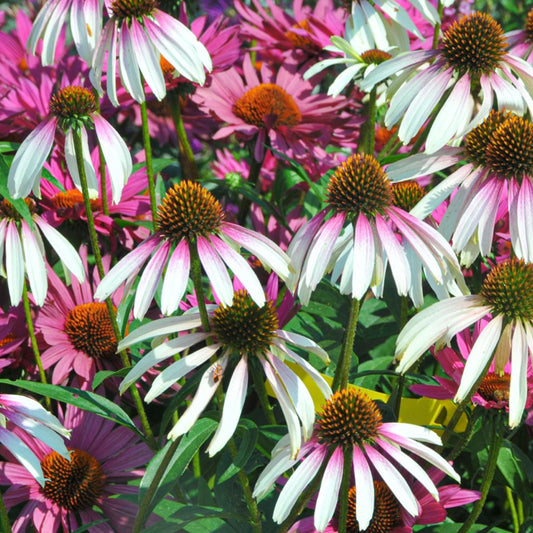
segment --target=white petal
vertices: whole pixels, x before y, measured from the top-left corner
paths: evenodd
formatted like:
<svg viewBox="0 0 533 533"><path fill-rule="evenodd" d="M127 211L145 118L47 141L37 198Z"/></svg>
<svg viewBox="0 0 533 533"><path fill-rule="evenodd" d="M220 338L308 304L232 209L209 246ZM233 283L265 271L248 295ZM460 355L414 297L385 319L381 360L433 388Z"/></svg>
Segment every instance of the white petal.
<svg viewBox="0 0 533 533"><path fill-rule="evenodd" d="M333 516L337 503L343 475L343 469L348 467L348 465L344 465L343 448L338 445L335 449L325 469L317 498L314 516L314 524L316 529L321 532L325 529Z"/></svg>
<svg viewBox="0 0 533 533"><path fill-rule="evenodd" d="M516 320L512 340L511 365L510 391L509 404L509 424L512 429L520 424L527 400L528 390L527 375L528 347L525 331L520 320Z"/></svg>

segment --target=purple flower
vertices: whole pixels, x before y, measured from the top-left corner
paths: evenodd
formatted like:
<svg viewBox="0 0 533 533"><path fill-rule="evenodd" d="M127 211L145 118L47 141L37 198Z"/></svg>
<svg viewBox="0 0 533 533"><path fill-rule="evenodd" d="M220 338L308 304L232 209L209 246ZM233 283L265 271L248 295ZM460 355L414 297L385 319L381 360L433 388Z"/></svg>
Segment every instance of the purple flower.
<svg viewBox="0 0 533 533"><path fill-rule="evenodd" d="M39 459L46 481L43 488L21 467L11 462L0 463L0 483L9 486L2 495L7 510L24 503L17 520L13 524L13 533L23 533L33 525L38 531L55 532L61 530L65 533L75 530L81 526L106 518L105 522L89 528L90 533L123 533L131 531L137 511L137 505L119 495L137 495L138 488L127 483L141 477L144 471L138 468L147 464L153 455L147 445L141 442L138 436L129 429L119 426L94 414L68 405L64 416L60 417L65 425L73 429L69 442L69 459L64 458L48 446L33 438L24 438L28 446Z"/></svg>

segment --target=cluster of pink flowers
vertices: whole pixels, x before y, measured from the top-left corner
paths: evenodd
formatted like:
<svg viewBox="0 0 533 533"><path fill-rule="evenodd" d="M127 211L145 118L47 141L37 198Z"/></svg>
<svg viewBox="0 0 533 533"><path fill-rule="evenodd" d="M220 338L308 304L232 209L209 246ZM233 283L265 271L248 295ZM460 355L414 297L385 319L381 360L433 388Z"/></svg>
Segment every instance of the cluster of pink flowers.
<svg viewBox="0 0 533 533"><path fill-rule="evenodd" d="M356 0L340 5L331 0L198 1L196 6L164 0L27 0L0 13L0 423L0 531L18 533L131 533L186 530L197 519L206 532L227 528L251 531L410 533L444 521L462 533L486 521L492 528L497 510L481 515L501 468L510 516L497 519L521 532L532 488L516 465L526 464L524 443L533 419L533 10L520 29L508 33L491 14L473 10L472 0ZM502 446L516 461L499 461Z"/></svg>

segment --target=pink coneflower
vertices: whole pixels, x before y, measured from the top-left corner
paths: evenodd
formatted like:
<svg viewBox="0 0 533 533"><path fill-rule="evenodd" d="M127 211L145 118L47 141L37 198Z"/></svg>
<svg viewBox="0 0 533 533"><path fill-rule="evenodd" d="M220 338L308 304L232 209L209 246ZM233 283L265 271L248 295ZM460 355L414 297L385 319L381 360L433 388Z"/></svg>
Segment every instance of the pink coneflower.
<svg viewBox="0 0 533 533"><path fill-rule="evenodd" d="M161 56L185 78L200 84L205 83L205 69L211 70L212 66L209 54L193 33L182 23L157 8L157 0L106 0L111 15L102 32L92 60L92 81L96 88L100 89L103 66L107 63L107 94L113 105L118 106L116 87L117 55L120 78L124 87L137 102L145 102L144 79L158 100L162 100L166 94L165 80L160 64Z"/></svg>
<svg viewBox="0 0 533 533"><path fill-rule="evenodd" d="M39 196L40 178L41 170L52 148L57 126L65 132L65 157L69 171L76 185L80 188L79 172L74 149L74 130L81 135L83 153L88 184L90 189L98 192L98 185L88 145L87 127L93 127L100 143L109 172L113 193L113 202L119 202L123 188L132 170L131 156L128 148L120 136L106 120L98 113L95 97L90 90L77 86L69 86L61 89L53 95L50 101L50 114L24 141L18 149L9 171L8 180L8 187L13 198L25 197L33 190Z"/></svg>
<svg viewBox="0 0 533 533"><path fill-rule="evenodd" d="M262 235L235 224L224 221L224 214L219 203L210 192L197 183L183 181L168 190L159 207L156 222L158 230L114 266L101 282L95 294L95 298L101 300L110 295L126 280L129 288L149 257L153 254L138 283L134 305L134 316L140 318L146 313L162 277L161 309L164 314L171 314L176 310L187 288L191 263L191 245L196 248L202 266L208 276L217 295L225 305L231 305L233 297L233 287L226 268L231 269L258 305L262 306L265 302L264 292L258 279L248 263L231 245L245 248L260 260L263 265L273 270L283 279L287 279L290 273L289 258L278 246ZM167 271L163 278L164 267Z"/></svg>
<svg viewBox="0 0 533 533"><path fill-rule="evenodd" d="M465 400L478 380L484 376L491 360L494 356L494 372L499 373L504 372L505 365L510 359L511 367L509 397L509 426L514 427L520 423L528 396L527 383L528 353L533 353L533 303L530 298L533 293L533 265L517 259L510 259L495 266L486 277L478 295L456 297L436 303L423 310L409 321L398 337L395 358L399 361L397 372L406 372L431 346L448 342L458 333L489 314L490 320L473 345L465 365L455 401Z"/></svg>
<svg viewBox="0 0 533 533"><path fill-rule="evenodd" d="M264 62L259 73L252 64L251 57L246 55L243 64L244 81L235 67L213 76L211 86L207 88L198 88L193 98L205 112L214 114L226 124L213 135L213 139L223 139L233 134L240 140L255 141L254 156L259 161L263 160L266 143L270 143L272 148L290 157L301 158L315 152L315 147L328 145L334 126L343 122L339 117L339 111L347 106L347 101L343 98L332 98L322 94L312 94L314 86L284 64L275 72Z"/></svg>
<svg viewBox="0 0 533 533"><path fill-rule="evenodd" d="M487 14L476 12L456 22L445 32L441 48L433 50L423 50L402 54L380 65L358 84L362 89L369 90L376 84L399 72L407 80L395 91L385 118L385 126L390 127L400 121L399 138L406 144L415 136L431 115L437 105L442 104L432 124L426 140L426 152L433 153L457 135L461 136L482 122L489 115L495 96L500 108L513 109L522 115L526 108L533 112L533 101L526 88L533 84L533 68L521 59L505 51L506 42L502 29L498 23ZM475 110L472 91L481 86L483 102L479 109ZM418 73L418 68L426 63L431 64Z"/></svg>
<svg viewBox="0 0 533 533"><path fill-rule="evenodd" d="M30 436L35 443L40 443L49 447L54 450L58 457L68 457L68 452L60 435L64 437L69 437L70 431L64 427L56 417L47 411L35 400L25 396L8 394L0 394L0 444L6 448L22 466L12 465L32 484L44 486L46 473L43 475L39 455L24 442ZM13 431L13 426L20 428Z"/></svg>
<svg viewBox="0 0 533 533"><path fill-rule="evenodd" d="M62 263L78 280L83 281L84 277L83 265L78 254L68 240L36 213L35 201L29 199L25 199L33 224L33 229L11 203L4 199L0 204L0 266L5 263L5 268L11 304L18 305L22 298L25 274L27 275L33 296L37 305L42 306L47 293L48 285L42 235L46 238L59 257Z"/></svg>
<svg viewBox="0 0 533 533"><path fill-rule="evenodd" d="M50 533L60 531L67 533L98 520L98 525L91 526L88 531L92 533L120 533L131 531L138 508L136 504L119 495L137 495L138 488L128 482L142 478L143 471L141 467L149 462L153 454L133 431L86 411L68 405L62 422L73 430L68 445L70 460L61 457L57 452L33 439L25 439L27 444L39 459L46 481L42 488L21 467L10 462L0 463L0 483L9 486L2 495L7 509L24 504L17 519L13 524L13 533L23 533L34 527L38 531Z"/></svg>
<svg viewBox="0 0 533 533"><path fill-rule="evenodd" d="M424 525L440 523L446 519L446 509L463 506L480 498L480 492L461 488L456 484L437 487L438 493L437 500L430 494L421 483L415 480L407 479L419 504L420 514L415 517L408 514L383 481L374 481L375 507L373 517L364 533L412 533L414 525ZM352 486L349 492L347 523L347 533L359 533L361 529L356 519L357 499L356 487ZM313 517L309 517L299 521L290 529L288 533L318 533L313 524ZM439 469L432 467L428 469L428 475L436 486L443 479L444 475ZM334 515L333 519L324 530L324 533L338 533L339 526L338 517Z"/></svg>
<svg viewBox="0 0 533 533"><path fill-rule="evenodd" d="M288 426L290 438L290 454L295 457L300 447L302 438L308 439L311 434L315 416L313 400L302 380L284 363L285 359L293 360L313 381L325 399L332 393L330 387L314 367L290 348L288 343L319 356L325 363L329 362L328 354L313 341L301 335L278 329L278 317L271 301L259 307L245 291L237 291L234 296L232 305L228 306L222 304L208 312L212 331L207 332L202 329L199 311L188 312L179 317L164 318L139 327L118 344L121 349L150 338L180 333L189 330L197 330L160 344L144 355L124 379L121 385L122 392L149 369L158 363L206 341L206 345L182 358L161 372L154 381L144 401L150 402L187 374L211 360L204 372L193 400L169 434L169 438L174 439L188 432L199 417L221 384L228 367L235 365L227 389L220 423L207 451L213 455L222 449L233 434L239 421L248 389L248 376L251 364L263 371L279 402Z"/></svg>
<svg viewBox="0 0 533 533"><path fill-rule="evenodd" d="M38 41L42 36L43 40L42 54L41 58L43 65L53 65L56 45L67 15L69 15L71 33L79 55L83 58L85 62L90 63L102 26L104 0L48 0L44 5L35 19L27 45L30 51L35 54Z"/></svg>
<svg viewBox="0 0 533 533"><path fill-rule="evenodd" d="M392 180L397 181L414 178L442 170L463 161L467 162L437 185L411 212L422 219L435 209L458 187L441 220L439 229L446 239L452 238L452 247L459 252L463 252L461 256L462 263L469 266L479 253L484 256L490 252L493 239L495 220L508 212L509 216L509 232L515 255L533 262L533 245L530 214L533 210L533 158L530 152L530 147L533 140L533 123L523 118L507 113L492 111L484 121L466 136L464 147L446 147L431 155L419 154L390 165L387 170Z"/></svg>
<svg viewBox="0 0 533 533"><path fill-rule="evenodd" d="M430 398L443 399L453 399L457 393L464 372L465 364L469 357L475 343L481 332L488 323L490 319L483 319L475 323L473 333L468 329L458 333L456 337L459 353L450 347L446 347L431 351L448 377L434 376L439 385L433 385L415 384L410 387L411 391ZM510 360L506 362L500 372L496 371L496 362L492 361L485 376L470 399L474 404L479 405L486 409L502 409L509 410L510 381L512 369ZM531 364L527 363L527 397L525 409L529 409L533 404L533 371Z"/></svg>
<svg viewBox="0 0 533 533"><path fill-rule="evenodd" d="M382 292L385 268L389 262L399 295L411 294L415 303L420 303L420 298L414 296L421 284L422 266L428 276L447 293L449 284L455 282L466 291L457 259L449 245L436 230L395 205L392 186L380 164L371 156L356 154L339 166L331 178L328 188L328 205L298 231L291 243L288 251L297 273L290 281L291 286L298 284L298 295L304 304L308 303L312 293L326 272L332 270L332 281L340 280L340 290L342 294L351 294L354 299L362 299L371 287L378 297Z"/></svg>
<svg viewBox="0 0 533 533"><path fill-rule="evenodd" d="M356 490L360 500L356 508L355 517L361 530L367 529L377 508L377 493L374 489L374 478L377 474L394 496L401 507L414 518L421 513L419 502L398 466L408 471L437 500L438 491L433 481L422 467L400 448L406 449L459 481L459 476L446 460L430 448L418 441L440 445L441 441L437 434L423 427L404 423L384 423L377 404L356 388L349 388L335 393L325 404L316 423L313 438L302 446L298 455L295 459L287 445L287 438L282 438L274 450L271 461L260 475L254 490L254 496L259 498L266 494L274 482L290 468L300 463L282 489L273 512L273 520L279 524L286 519L302 492L317 475L323 464L327 461L318 493L314 515L314 527L322 533L333 516L337 505L344 468L353 469ZM347 450L352 458L348 464L344 464L344 455Z"/></svg>
<svg viewBox="0 0 533 533"><path fill-rule="evenodd" d="M299 64L322 54L323 48L329 44L330 36L342 33L346 14L345 10L341 8L336 9L332 0L319 0L311 7L303 4L302 0L295 0L292 4L292 16L286 8L278 6L271 0L267 1L266 9L258 0L253 0L250 7L239 1L235 2L234 7L242 19L241 23L243 36L254 42L254 47L260 54L262 58L270 60L277 64L281 64L288 60L294 60Z"/></svg>
<svg viewBox="0 0 533 533"><path fill-rule="evenodd" d="M45 369L54 368L52 375L52 384L64 384L71 373L75 373L81 380L84 388L91 384L97 370L119 370L120 359L117 353L117 343L106 303L94 301L93 292L100 280L96 270L90 275L87 264L87 250L84 246L80 251L83 261L87 279L82 284L73 279L71 286L67 287L52 270L48 271L51 284L48 297L37 318L35 326L42 335L45 344L42 351L42 362ZM110 256L104 256L103 261L105 270L109 270ZM121 294L117 292L114 303L118 306Z"/></svg>

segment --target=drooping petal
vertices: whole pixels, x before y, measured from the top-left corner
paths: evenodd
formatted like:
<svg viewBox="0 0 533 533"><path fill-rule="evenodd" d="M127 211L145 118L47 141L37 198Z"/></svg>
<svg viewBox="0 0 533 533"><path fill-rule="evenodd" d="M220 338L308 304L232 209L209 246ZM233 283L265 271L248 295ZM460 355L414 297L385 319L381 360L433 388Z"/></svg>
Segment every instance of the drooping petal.
<svg viewBox="0 0 533 533"><path fill-rule="evenodd" d="M21 229L23 250L28 278L33 296L37 305L42 306L46 297L48 285L46 269L40 247L33 233L25 221L21 219Z"/></svg>
<svg viewBox="0 0 533 533"><path fill-rule="evenodd" d="M30 134L22 143L16 153L10 168L8 176L8 187L11 195L14 199L27 197L34 186L34 182L39 179L39 175L44 164L52 148L57 122L57 118L53 117L49 117L35 128Z"/></svg>
<svg viewBox="0 0 533 533"><path fill-rule="evenodd" d="M176 247L172 253L168 262L161 292L161 311L166 315L170 315L176 311L186 290L189 278L190 266L190 259L189 244L184 238Z"/></svg>
<svg viewBox="0 0 533 533"><path fill-rule="evenodd" d="M220 344L211 344L200 349L180 359L165 369L159 374L155 378L150 389L145 397L145 402L149 403L155 398L159 396L180 379L193 370L201 365L212 357L220 349Z"/></svg>
<svg viewBox="0 0 533 533"><path fill-rule="evenodd" d="M248 365L247 358L243 356L235 368L226 392L222 414L220 422L207 450L210 457L219 452L227 443L234 433L240 418L246 397L248 382Z"/></svg>
<svg viewBox="0 0 533 533"><path fill-rule="evenodd" d="M357 496L356 517L360 530L366 530L372 519L374 513L375 499L375 493L372 472L365 455L358 446L354 446L353 451L353 459L352 463Z"/></svg>
<svg viewBox="0 0 533 533"><path fill-rule="evenodd" d="M196 393L190 404L184 413L179 417L178 421L169 433L168 438L173 440L189 431L190 429L197 420L209 402L221 383L221 380L213 381L213 374L216 367L221 368L223 373L225 369L229 358L228 352L219 359L215 362L211 364L202 376Z"/></svg>
<svg viewBox="0 0 533 533"><path fill-rule="evenodd" d="M116 131L103 117L94 112L91 116L93 120L96 133L102 149L110 177L112 190L113 202L117 204L120 202L123 188L132 172L132 159L128 148L122 138Z"/></svg>
<svg viewBox="0 0 533 533"><path fill-rule="evenodd" d="M459 387L455 397L454 401L459 402L465 399L480 376L486 371L488 364L492 357L497 344L499 340L503 325L503 315L496 315L481 332L474 344L466 361Z"/></svg>
<svg viewBox="0 0 533 533"><path fill-rule="evenodd" d="M211 245L207 239L203 237L198 237L197 244L198 254L202 265L212 285L214 292L216 293L222 304L228 306L232 304L234 291L232 283L226 268L223 262L215 249Z"/></svg>
<svg viewBox="0 0 533 533"><path fill-rule="evenodd" d="M520 320L516 320L512 338L510 391L509 400L509 424L510 428L516 427L520 424L527 400L528 390L527 375L528 347L526 333Z"/></svg>
<svg viewBox="0 0 533 533"><path fill-rule="evenodd" d="M13 221L7 226L6 233L5 250L6 262L7 282L11 303L14 307L19 304L22 298L25 272L25 268L21 242L15 222Z"/></svg>
<svg viewBox="0 0 533 533"><path fill-rule="evenodd" d="M327 465L322 478L316 504L314 516L314 524L316 529L322 533L332 518L336 508L343 474L343 469L348 466L344 464L343 448L338 445L335 449Z"/></svg>

